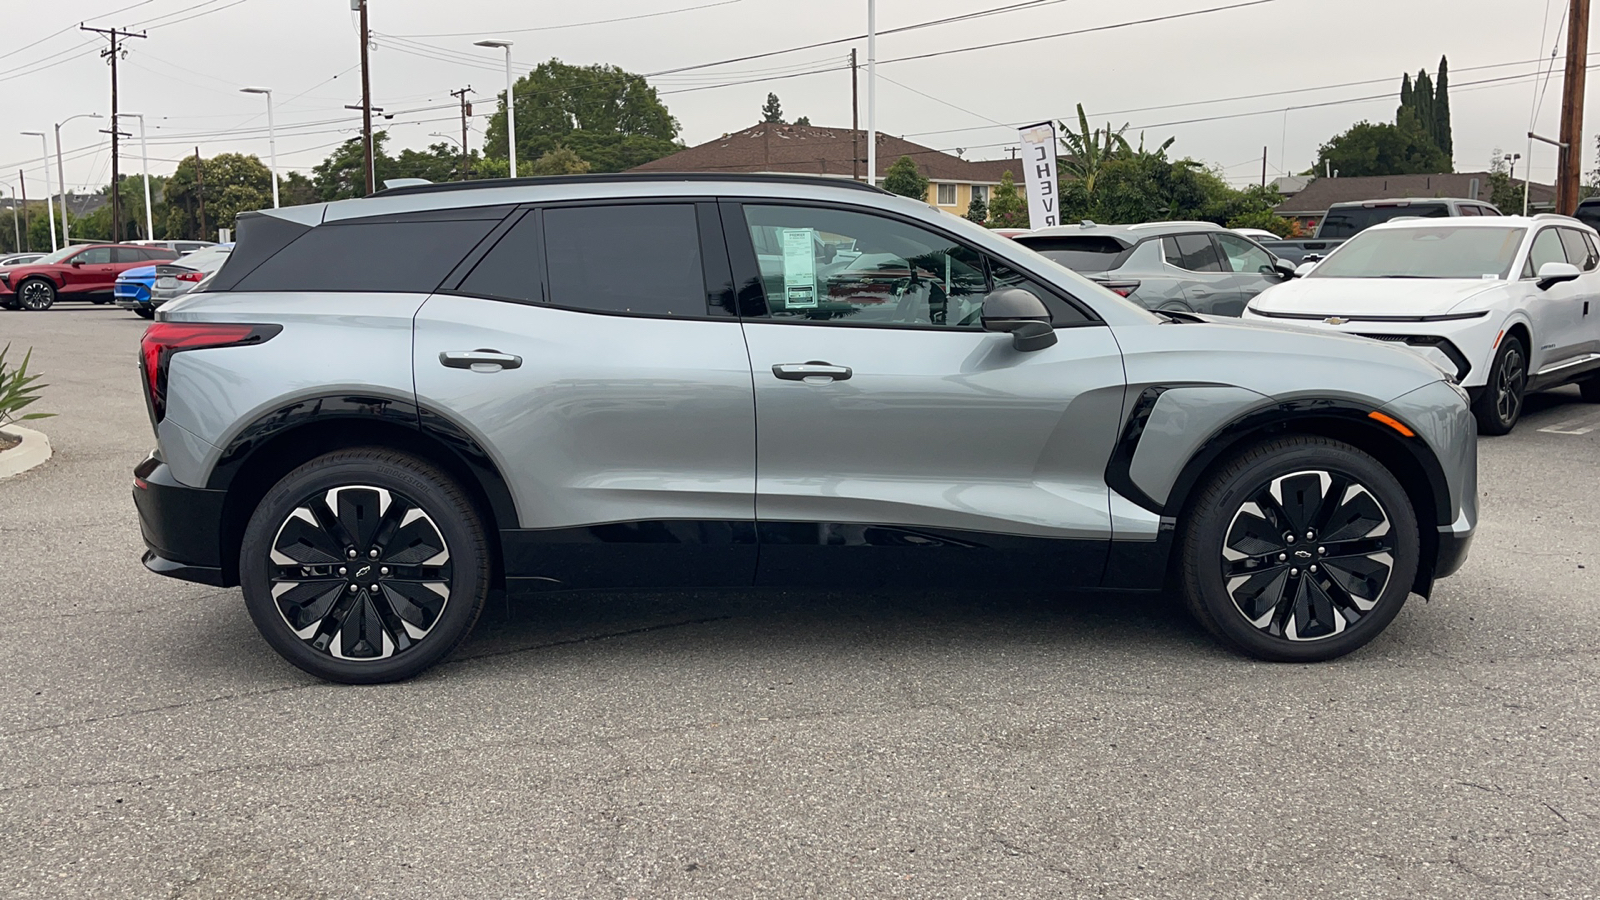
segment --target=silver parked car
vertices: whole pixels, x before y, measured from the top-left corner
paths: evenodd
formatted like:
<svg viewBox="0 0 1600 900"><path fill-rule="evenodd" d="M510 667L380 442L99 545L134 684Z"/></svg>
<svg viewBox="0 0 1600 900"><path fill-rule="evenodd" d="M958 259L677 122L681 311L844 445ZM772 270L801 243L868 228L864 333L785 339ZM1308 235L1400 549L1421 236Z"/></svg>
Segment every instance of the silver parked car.
<svg viewBox="0 0 1600 900"><path fill-rule="evenodd" d="M1463 391L1419 356L1371 340L1150 312L984 228L864 185L821 176L583 175L394 188L364 199L240 215L236 250L205 287L165 305L141 342L142 373L159 450L136 468L134 494L153 572L242 589L246 607L268 643L293 664L331 681L374 682L409 677L443 658L467 636L493 587L540 589L794 586L1159 591L1172 579L1197 619L1227 644L1265 660L1316 661L1349 653L1377 636L1407 601L1462 565L1477 521L1475 429Z"/></svg>
<svg viewBox="0 0 1600 900"><path fill-rule="evenodd" d="M1152 309L1239 317L1247 303L1265 289L1292 277L1294 269L1251 240L1234 231L1206 222L1161 222L1131 225L1104 225L1088 222L1042 229L1016 236L1015 240L1066 267Z"/></svg>

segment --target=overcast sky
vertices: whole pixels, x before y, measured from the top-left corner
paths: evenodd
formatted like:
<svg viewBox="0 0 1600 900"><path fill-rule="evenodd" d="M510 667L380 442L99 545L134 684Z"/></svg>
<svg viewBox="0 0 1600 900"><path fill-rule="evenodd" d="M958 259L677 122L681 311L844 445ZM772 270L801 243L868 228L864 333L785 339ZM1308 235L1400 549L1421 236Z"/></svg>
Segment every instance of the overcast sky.
<svg viewBox="0 0 1600 900"><path fill-rule="evenodd" d="M1319 144L1359 119L1392 122L1401 72L1432 69L1448 54L1457 171L1486 169L1494 147L1525 154L1530 111L1543 90L1536 130L1557 134L1562 68L1543 78L1566 4L1555 0L1277 0L1182 18L897 62L897 58L1239 4L1248 0L1042 0L1032 8L879 38L878 128L971 159L1001 157L1016 139L1014 125L1068 116L1081 101L1095 123L1130 124L1153 144L1176 136L1172 153L1221 166L1234 184L1259 180L1264 146L1271 176L1311 166ZM146 114L152 172L170 173L181 154L243 152L268 157L264 98L237 92L244 85L274 89L279 170L308 170L341 141L359 133L359 113L341 108L360 101L356 19L346 0L66 0L31 4L0 27L0 180L14 184L18 168L26 169L30 196L41 196L40 138L22 136L81 113L109 114L109 71L96 52L106 40L77 30L77 22L147 30L148 38L130 40L121 67L121 109ZM570 64L606 63L643 74L864 34L868 0L589 0L580 4L525 0L370 0L373 104L393 113L390 151L437 142L430 132L460 135L450 90L471 84L480 99L471 144L481 147L484 118L505 81L501 52L472 46L484 37L513 40L518 75L552 56ZM809 116L814 125L849 126L851 46L867 59L863 40L651 79L692 145L755 124L768 90L779 94L786 117ZM61 128L68 190L104 185L111 169L105 120L76 119ZM1012 4L1019 0L877 0L879 31ZM1537 180L1553 180L1554 148L1535 145L1532 172ZM1594 166L1595 103L1587 117L1585 171ZM140 170L137 139L124 144L123 172ZM867 87L864 66L860 84L865 128Z"/></svg>

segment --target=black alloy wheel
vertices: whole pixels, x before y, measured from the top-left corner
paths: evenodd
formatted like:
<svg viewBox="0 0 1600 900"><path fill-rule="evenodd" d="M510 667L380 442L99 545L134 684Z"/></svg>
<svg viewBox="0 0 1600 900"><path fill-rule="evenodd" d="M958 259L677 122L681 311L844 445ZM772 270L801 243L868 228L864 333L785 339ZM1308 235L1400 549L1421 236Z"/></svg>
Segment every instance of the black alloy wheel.
<svg viewBox="0 0 1600 900"><path fill-rule="evenodd" d="M1250 655L1269 660L1306 662L1333 658L1355 650L1380 633L1401 609L1414 579L1420 552L1417 523L1408 497L1394 476L1371 457L1349 445L1319 437L1302 436L1277 439L1254 447L1218 471L1196 500L1183 527L1183 570L1185 591L1191 612L1214 634Z"/></svg>
<svg viewBox="0 0 1600 900"><path fill-rule="evenodd" d="M1486 384L1473 408L1481 433L1491 435L1505 435L1513 429L1523 409L1528 373L1527 351L1519 338L1508 334L1503 339L1490 370Z"/></svg>
<svg viewBox="0 0 1600 900"><path fill-rule="evenodd" d="M57 298L56 288L47 280L42 278L33 278L22 282L17 289L17 302L20 309L31 311L41 311L49 309L54 303Z"/></svg>
<svg viewBox="0 0 1600 900"><path fill-rule="evenodd" d="M466 636L481 611L488 585L488 558L483 526L466 494L446 476L424 461L389 451L372 449L332 453L291 472L268 493L253 515L241 547L241 580L250 613L266 640L289 661L320 678L350 683L393 681L417 674L448 654Z"/></svg>

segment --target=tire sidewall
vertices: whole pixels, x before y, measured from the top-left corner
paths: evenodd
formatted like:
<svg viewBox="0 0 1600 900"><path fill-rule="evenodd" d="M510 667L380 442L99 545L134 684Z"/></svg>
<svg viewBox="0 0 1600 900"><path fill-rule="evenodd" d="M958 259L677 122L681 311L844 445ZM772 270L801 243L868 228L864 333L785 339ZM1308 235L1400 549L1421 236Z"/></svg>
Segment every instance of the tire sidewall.
<svg viewBox="0 0 1600 900"><path fill-rule="evenodd" d="M487 593L489 569L481 522L461 492L447 489L424 463L397 464L392 453L339 453L336 459L312 461L287 475L265 495L250 518L241 543L239 570L246 606L260 633L281 656L306 672L328 680L349 683L380 683L410 678L443 659L460 644L475 623ZM305 498L333 488L348 485L369 485L396 491L421 507L433 520L451 553L452 579L449 599L435 626L416 647L383 661L364 662L343 661L311 648L290 630L271 595L268 553L284 521Z"/></svg>
<svg viewBox="0 0 1600 900"><path fill-rule="evenodd" d="M58 298L58 293L54 285L44 278L35 277L27 279L20 283L16 291L18 308L27 311L41 311L48 310ZM43 306L35 307L29 307L23 298L24 292L31 285L42 285L47 289L46 300Z"/></svg>
<svg viewBox="0 0 1600 900"><path fill-rule="evenodd" d="M1198 558L1185 561L1192 569L1187 580L1223 637L1254 657L1275 661L1312 662L1340 657L1361 647L1382 632L1397 616L1410 593L1420 561L1420 533L1413 508L1403 488L1388 470L1364 453L1343 445L1328 444L1314 447L1299 447L1269 454L1232 474L1209 509L1197 509L1192 524ZM1262 633L1247 620L1228 593L1221 569L1222 547L1237 512L1253 494L1279 476L1312 469L1333 471L1352 478L1372 492L1388 516L1392 533L1398 535L1390 578L1374 609L1334 637L1300 643Z"/></svg>
<svg viewBox="0 0 1600 900"><path fill-rule="evenodd" d="M1529 354L1521 339L1514 335L1506 335L1496 353L1485 386L1473 411L1479 423L1481 432L1491 435L1504 435L1510 432L1520 418L1526 398L1529 363ZM1517 416L1509 422L1503 420L1498 413L1498 383L1509 351L1514 345L1523 359L1524 376L1517 407Z"/></svg>

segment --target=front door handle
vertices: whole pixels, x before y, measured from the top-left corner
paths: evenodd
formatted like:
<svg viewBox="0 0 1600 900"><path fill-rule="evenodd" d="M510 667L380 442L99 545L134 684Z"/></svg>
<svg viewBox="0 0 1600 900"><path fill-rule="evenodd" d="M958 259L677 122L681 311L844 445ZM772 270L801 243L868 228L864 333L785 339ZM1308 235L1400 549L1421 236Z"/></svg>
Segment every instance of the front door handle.
<svg viewBox="0 0 1600 900"><path fill-rule="evenodd" d="M494 371L519 368L522 363L521 357L489 349L480 349L472 351L441 352L438 357L442 365L453 368L470 369L476 371Z"/></svg>
<svg viewBox="0 0 1600 900"><path fill-rule="evenodd" d="M802 364L776 364L772 366L773 373L778 379L802 381L815 377L830 379L836 381L849 380L852 376L852 369L848 367L833 365L824 361L813 360Z"/></svg>

